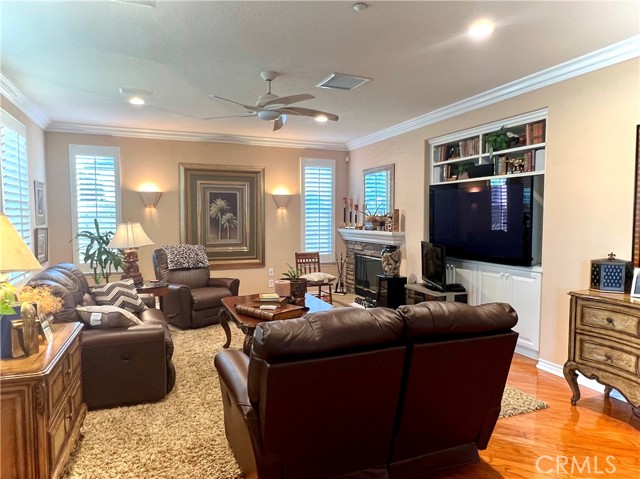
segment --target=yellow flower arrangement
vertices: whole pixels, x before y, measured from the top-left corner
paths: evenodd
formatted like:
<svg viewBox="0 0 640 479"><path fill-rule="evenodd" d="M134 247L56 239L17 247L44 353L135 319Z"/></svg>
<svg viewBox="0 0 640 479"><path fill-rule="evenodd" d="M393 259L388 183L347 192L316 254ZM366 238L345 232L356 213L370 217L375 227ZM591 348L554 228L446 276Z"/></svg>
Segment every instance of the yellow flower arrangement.
<svg viewBox="0 0 640 479"><path fill-rule="evenodd" d="M45 315L53 314L63 309L63 300L53 295L50 287L44 286L34 287L26 286L20 290L17 295L20 302L35 302L37 305L37 310L40 315Z"/></svg>

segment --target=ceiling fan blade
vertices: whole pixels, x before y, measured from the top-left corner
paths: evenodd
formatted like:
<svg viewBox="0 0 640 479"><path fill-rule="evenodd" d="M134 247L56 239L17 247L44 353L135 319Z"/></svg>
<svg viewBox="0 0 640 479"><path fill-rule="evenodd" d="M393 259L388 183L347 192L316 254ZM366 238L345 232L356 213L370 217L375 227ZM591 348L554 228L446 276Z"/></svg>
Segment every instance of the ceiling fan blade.
<svg viewBox="0 0 640 479"><path fill-rule="evenodd" d="M283 113L302 116L315 117L319 115L323 115L327 117L328 120L334 121L338 121L339 118L338 115L333 114L317 110L305 108L295 107L290 107L286 108L282 108L280 111Z"/></svg>
<svg viewBox="0 0 640 479"><path fill-rule="evenodd" d="M285 106L290 104L316 98L310 94L299 94L283 97L281 97L266 101L261 106L265 108L267 107L274 106L278 107Z"/></svg>
<svg viewBox="0 0 640 479"><path fill-rule="evenodd" d="M284 125L286 123L287 115L282 114L278 119L274 120L274 126L273 131L276 131L281 129Z"/></svg>
<svg viewBox="0 0 640 479"><path fill-rule="evenodd" d="M245 110L253 112L256 112L261 111L261 108L249 105L246 105L239 102L221 97L214 95L209 95L211 99L212 98L218 99L224 101L242 106Z"/></svg>
<svg viewBox="0 0 640 479"><path fill-rule="evenodd" d="M243 115L238 115L220 116L203 118L203 120L223 119L224 118L245 118L254 117L258 114L254 113L249 113L251 114Z"/></svg>

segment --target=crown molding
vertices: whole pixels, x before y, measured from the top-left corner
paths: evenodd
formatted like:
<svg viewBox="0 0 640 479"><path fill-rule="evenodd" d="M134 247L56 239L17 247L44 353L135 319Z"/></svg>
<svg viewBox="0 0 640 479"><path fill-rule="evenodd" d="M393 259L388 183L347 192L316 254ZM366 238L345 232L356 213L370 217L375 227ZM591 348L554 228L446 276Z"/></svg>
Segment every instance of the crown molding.
<svg viewBox="0 0 640 479"><path fill-rule="evenodd" d="M638 57L640 53L640 35L639 35L558 65L522 78L493 89L420 116L347 143L348 150L352 150L376 143L468 112L494 104L544 87Z"/></svg>
<svg viewBox="0 0 640 479"><path fill-rule="evenodd" d="M5 75L0 72L0 93L17 107L44 131L50 122L49 118L38 108L36 104L26 97Z"/></svg>
<svg viewBox="0 0 640 479"><path fill-rule="evenodd" d="M272 139L256 137L202 133L161 130L143 129L121 127L101 126L69 123L51 122L47 128L47 132L52 132L99 135L149 139L205 142L228 143L255 146L277 147L286 148L348 151L344 143L317 142L305 140Z"/></svg>

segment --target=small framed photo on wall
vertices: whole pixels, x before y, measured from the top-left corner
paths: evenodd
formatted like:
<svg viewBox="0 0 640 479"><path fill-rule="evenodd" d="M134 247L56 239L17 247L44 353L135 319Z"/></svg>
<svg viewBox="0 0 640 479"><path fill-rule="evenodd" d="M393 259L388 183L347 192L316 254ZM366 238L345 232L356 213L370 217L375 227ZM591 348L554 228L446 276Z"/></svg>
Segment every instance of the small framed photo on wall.
<svg viewBox="0 0 640 479"><path fill-rule="evenodd" d="M631 289L630 296L636 298L640 298L640 268L635 268L634 271L632 285Z"/></svg>
<svg viewBox="0 0 640 479"><path fill-rule="evenodd" d="M48 228L35 228L35 255L40 263L44 263L48 261Z"/></svg>
<svg viewBox="0 0 640 479"><path fill-rule="evenodd" d="M44 189L45 187L44 183L36 180L34 183L35 212L36 226L46 225L45 197L45 193Z"/></svg>

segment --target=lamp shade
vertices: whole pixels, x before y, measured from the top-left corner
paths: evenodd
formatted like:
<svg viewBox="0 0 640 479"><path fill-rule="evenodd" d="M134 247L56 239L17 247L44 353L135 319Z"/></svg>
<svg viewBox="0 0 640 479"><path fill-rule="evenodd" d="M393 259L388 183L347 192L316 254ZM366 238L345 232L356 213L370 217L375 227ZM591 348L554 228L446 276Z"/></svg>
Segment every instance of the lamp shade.
<svg viewBox="0 0 640 479"><path fill-rule="evenodd" d="M118 225L114 236L108 246L109 248L118 249L127 249L150 245L154 244L152 240L148 237L138 222L130 223L132 222L129 222Z"/></svg>
<svg viewBox="0 0 640 479"><path fill-rule="evenodd" d="M138 195L143 203L147 208L155 208L162 194L161 192L152 192L146 191L144 192L138 192Z"/></svg>
<svg viewBox="0 0 640 479"><path fill-rule="evenodd" d="M15 272L32 271L40 270L42 268L39 262L25 243L6 215L0 213L0 272L3 273Z"/></svg>
<svg viewBox="0 0 640 479"><path fill-rule="evenodd" d="M283 194L274 194L273 197L274 201L279 209L286 209L291 199L291 195Z"/></svg>

